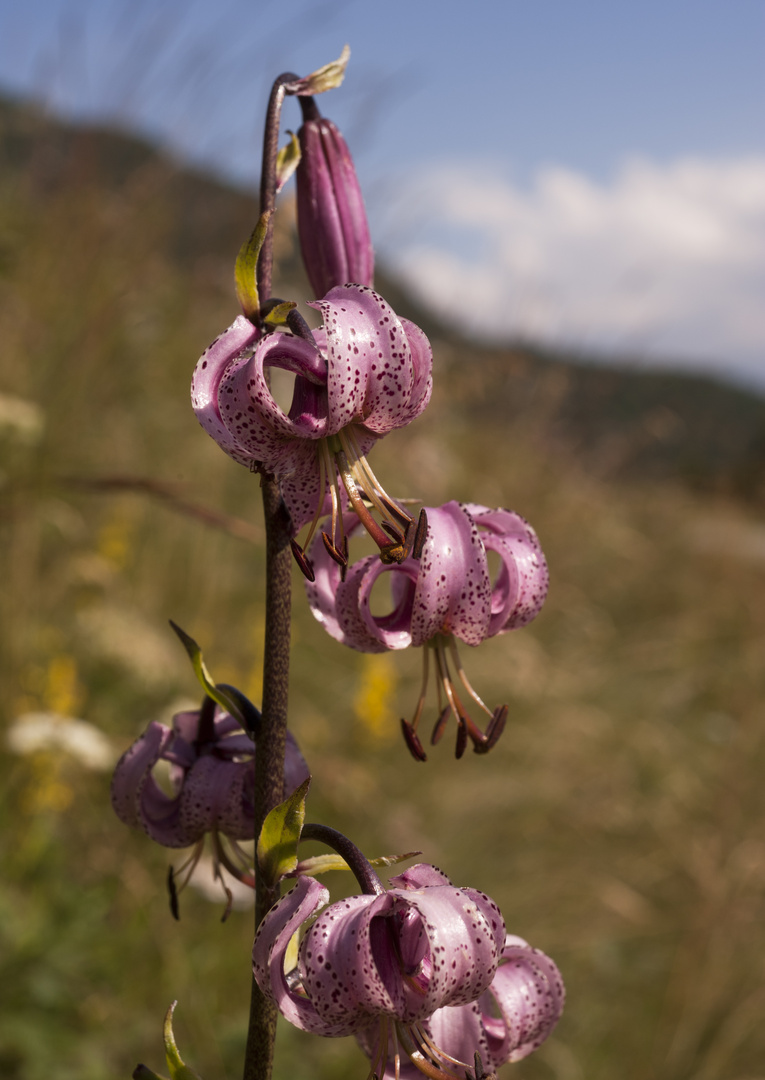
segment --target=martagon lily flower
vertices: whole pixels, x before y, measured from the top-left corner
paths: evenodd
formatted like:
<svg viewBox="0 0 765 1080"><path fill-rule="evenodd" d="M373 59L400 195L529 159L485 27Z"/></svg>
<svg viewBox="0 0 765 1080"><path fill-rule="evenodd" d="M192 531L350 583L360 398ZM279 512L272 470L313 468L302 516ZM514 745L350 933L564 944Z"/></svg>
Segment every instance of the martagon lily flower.
<svg viewBox="0 0 765 1080"><path fill-rule="evenodd" d="M312 519L307 546L323 514L331 512L331 532L322 534L329 554L341 565L348 563L341 511L349 503L379 547L384 562L401 561L417 548L417 529L411 517L385 493L365 457L377 439L411 422L425 410L432 390L432 352L425 334L414 324L397 316L383 298L367 287L352 284L331 289L315 307L322 312L324 327L304 337L279 332L260 337L257 329L242 315L209 347L198 362L192 382L192 403L200 423L230 456L257 471L277 475L296 532ZM267 379L268 368L281 368L295 375L292 404L286 414L272 396ZM303 571L310 577L311 569L297 544L293 546ZM382 528L370 512L370 505L382 516Z"/></svg>
<svg viewBox="0 0 765 1080"><path fill-rule="evenodd" d="M326 903L330 894L316 880L306 876L270 910L259 928L253 950L253 972L260 989L297 1028L327 1036L356 1035L372 1059L372 1072L382 1076L391 1045L395 1076L399 1075L401 1051L420 1071L432 1077L454 1076L457 1067L473 1066L476 1051L491 1060L504 1054L504 1060L521 1047L542 1039L552 1027L562 1008L562 984L554 964L540 953L533 974L515 974L516 996L531 993L526 1009L546 1016L546 1023L521 1023L504 983L496 985L499 963L512 964L504 923L496 904L483 893L467 888L456 888L438 868L420 863L391 880L392 888L370 895L351 896L328 907L314 921L303 938L294 970L284 971L290 940L299 927ZM496 998L501 1018L488 1014L488 993ZM437 1043L442 1034L448 1046Z"/></svg>
<svg viewBox="0 0 765 1080"><path fill-rule="evenodd" d="M496 742L505 726L507 706L490 711L469 683L457 651L456 639L475 647L489 637L525 626L537 615L545 599L548 585L547 565L534 529L519 515L511 511L452 501L438 508L425 508L429 528L419 562L410 558L398 565L387 565L370 556L350 566L344 579L336 566L315 543L311 551L315 568L315 581L306 585L309 602L315 617L334 638L351 647L368 653L423 645L423 685L412 723L401 721L409 749L418 760L427 759L416 730L425 704L431 655L435 663L439 700L439 717L432 736L433 744L441 738L450 712L458 722L457 757L462 756L469 737L476 752L487 752ZM372 614L371 601L373 589L381 574L391 572L390 589L394 609L384 615ZM485 733L480 730L468 712L452 673L452 666L469 698L491 718ZM493 552L499 557L499 571L492 582L486 553Z"/></svg>
<svg viewBox="0 0 765 1080"><path fill-rule="evenodd" d="M532 947L522 938L507 934L499 966L488 989L478 1000L466 1005L439 1009L420 1025L423 1041L409 1062L402 1059L389 1035L387 1048L381 1042L380 1024L374 1024L356 1035L360 1045L370 1059L371 1072L385 1080L418 1080L422 1071L435 1080L470 1075L477 1052L484 1074L493 1074L502 1065L520 1060L539 1048L555 1027L561 1015L565 1001L565 991L561 975L555 963L541 951ZM387 1066L383 1058L387 1050Z"/></svg>
<svg viewBox="0 0 765 1080"><path fill-rule="evenodd" d="M116 767L112 782L112 805L118 817L129 826L143 829L154 841L168 848L195 847L190 857L178 873L187 872L179 888L184 888L202 854L205 834L211 835L216 876L221 865L241 881L254 887L249 858L236 841L254 839L254 742L242 729L240 722L207 697L200 710L175 714L171 727L152 721L142 736L125 752ZM285 759L285 791L291 794L309 775L308 767L292 735L288 731ZM168 762L171 794L165 792L154 777L154 767L161 761Z"/></svg>

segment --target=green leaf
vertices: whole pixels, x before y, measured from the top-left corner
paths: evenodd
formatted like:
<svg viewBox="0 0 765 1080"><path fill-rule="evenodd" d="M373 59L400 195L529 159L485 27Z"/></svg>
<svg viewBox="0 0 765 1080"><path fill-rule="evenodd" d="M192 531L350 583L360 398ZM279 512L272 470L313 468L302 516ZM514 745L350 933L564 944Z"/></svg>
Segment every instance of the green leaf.
<svg viewBox="0 0 765 1080"><path fill-rule="evenodd" d="M233 716L249 731L251 726L249 719L244 714L239 701L229 689L215 684L205 665L201 649L194 639L170 619L171 626L183 644L191 661L195 673L202 687L208 696Z"/></svg>
<svg viewBox="0 0 765 1080"><path fill-rule="evenodd" d="M276 326L285 325L287 317L290 311L295 309L298 305L293 301L284 301L274 306L264 318L264 322L269 325Z"/></svg>
<svg viewBox="0 0 765 1080"><path fill-rule="evenodd" d="M250 237L242 246L237 256L235 267L235 283L237 296L244 314L249 318L258 317L259 313L259 297L257 283L257 267L259 255L265 240L269 220L271 212L267 211L261 216Z"/></svg>
<svg viewBox="0 0 765 1080"><path fill-rule="evenodd" d="M172 1022L173 1013L178 1001L174 1001L170 1006L165 1017L163 1030L166 1059L170 1074L171 1080L201 1080L199 1074L185 1064L180 1056L174 1037Z"/></svg>
<svg viewBox="0 0 765 1080"><path fill-rule="evenodd" d="M346 862L339 854L326 854L300 860L288 876L315 876L332 871L346 871L351 869ZM383 867L391 866L422 854L419 850L401 855L381 856L370 860L370 864L374 867Z"/></svg>
<svg viewBox="0 0 765 1080"><path fill-rule="evenodd" d="M274 885L283 877L294 870L298 864L297 848L305 818L305 802L310 783L310 776L290 797L270 812L266 818L257 843L257 857L263 876L269 885Z"/></svg>
<svg viewBox="0 0 765 1080"><path fill-rule="evenodd" d="M276 193L278 194L294 172L301 158L300 146L296 135L289 130L290 142L278 151L276 167Z"/></svg>

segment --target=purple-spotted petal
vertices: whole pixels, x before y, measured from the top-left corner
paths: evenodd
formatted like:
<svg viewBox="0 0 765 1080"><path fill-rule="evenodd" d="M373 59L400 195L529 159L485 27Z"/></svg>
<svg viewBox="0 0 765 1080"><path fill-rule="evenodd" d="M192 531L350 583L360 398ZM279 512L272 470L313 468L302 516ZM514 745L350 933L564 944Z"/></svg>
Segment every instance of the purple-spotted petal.
<svg viewBox="0 0 765 1080"><path fill-rule="evenodd" d="M207 348L197 363L192 379L191 391L192 405L200 424L227 453L242 463L246 463L246 455L224 422L219 409L218 394L221 381L232 363L251 349L257 340L259 331L243 316L239 316L230 327Z"/></svg>
<svg viewBox="0 0 765 1080"><path fill-rule="evenodd" d="M427 507L428 535L421 555L411 626L413 645L422 645L439 633L452 634L469 645L478 645L486 638L491 614L491 587L486 557L477 526L469 515L459 503L452 501L437 509Z"/></svg>
<svg viewBox="0 0 765 1080"><path fill-rule="evenodd" d="M565 999L565 990L560 972L552 960L540 951L531 947L522 939L508 935L502 954L502 961L489 990L479 1002L482 1024L486 1033L491 1067L495 1068L504 1063L518 1061L538 1048L554 1028L563 1010Z"/></svg>
<svg viewBox="0 0 765 1080"><path fill-rule="evenodd" d="M328 433L333 434L352 423L359 423L378 436L405 425L422 412L427 403L432 355L425 335L410 323L404 324L385 300L371 289L360 285L347 285L330 290L321 302L311 305L321 310L324 322L328 368Z"/></svg>
<svg viewBox="0 0 765 1080"><path fill-rule="evenodd" d="M303 922L329 901L329 891L312 877L301 877L295 887L272 907L259 926L253 946L253 975L261 991L274 1003L285 1018L300 1029L323 1034L336 1034L325 1030L313 1004L303 996L292 989L287 979L284 966L287 949L293 935ZM354 1030L351 1026L344 1034L349 1034Z"/></svg>
<svg viewBox="0 0 765 1080"><path fill-rule="evenodd" d="M127 825L133 827L141 827L141 822L138 812L138 806L147 783L152 782L151 771L173 738L172 730L157 722L151 722L142 736L126 750L116 766L111 785L111 797L112 805L118 817Z"/></svg>
<svg viewBox="0 0 765 1080"><path fill-rule="evenodd" d="M497 552L501 561L500 569L492 588L492 613L488 636L519 628L531 622L539 612L546 598L549 582L547 564L535 531L523 517L511 511L503 509L492 509L468 503L465 508L479 527L484 548Z"/></svg>
<svg viewBox="0 0 765 1080"><path fill-rule="evenodd" d="M411 643L410 623L415 581L417 576L417 565L412 559L402 564L383 564L378 556L367 556L349 567L343 582L340 567L328 554L321 539L317 537L309 552L314 568L315 580L305 585L311 611L328 633L343 644L363 652L375 653L408 647ZM390 573L392 608L387 614L373 616L371 608L371 593L380 575ZM344 518L345 535L349 537L362 526L355 514L346 514Z"/></svg>
<svg viewBox="0 0 765 1080"><path fill-rule="evenodd" d="M245 762L229 762L207 755L197 761L184 778L182 789L178 796L179 808L179 824L189 838L185 844L196 842L214 827L234 840L254 839L254 810L252 800L254 781L254 765L252 760Z"/></svg>

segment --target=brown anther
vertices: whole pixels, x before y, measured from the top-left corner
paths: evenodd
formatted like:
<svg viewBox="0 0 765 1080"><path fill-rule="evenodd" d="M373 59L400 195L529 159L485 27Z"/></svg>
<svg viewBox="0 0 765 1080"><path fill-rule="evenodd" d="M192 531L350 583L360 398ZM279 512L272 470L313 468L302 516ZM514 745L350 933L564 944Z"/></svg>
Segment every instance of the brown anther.
<svg viewBox="0 0 765 1080"><path fill-rule="evenodd" d="M495 710L489 723L486 730L486 745L485 749L487 753L496 744L503 732L505 727L508 713L508 705L502 705Z"/></svg>
<svg viewBox="0 0 765 1080"><path fill-rule="evenodd" d="M175 882L173 865L168 867L167 882L167 886L169 894L170 906L171 912L175 920L179 921L180 917L179 912L178 893Z"/></svg>
<svg viewBox="0 0 765 1080"><path fill-rule="evenodd" d="M412 518L408 514L383 492L378 491L378 497L380 501L392 517L396 519L403 528L407 528L412 523Z"/></svg>
<svg viewBox="0 0 765 1080"><path fill-rule="evenodd" d="M303 575L311 582L315 582L315 576L312 564L303 550L293 538L290 542L293 555Z"/></svg>
<svg viewBox="0 0 765 1080"><path fill-rule="evenodd" d="M419 560L428 534L428 524L427 515L424 507L420 513L418 520L413 542L412 553L413 558Z"/></svg>
<svg viewBox="0 0 765 1080"><path fill-rule="evenodd" d="M404 534L389 522L383 520L381 522L381 526L389 536L390 536L400 545L404 543Z"/></svg>
<svg viewBox="0 0 765 1080"><path fill-rule="evenodd" d="M460 716L458 720L457 741L456 739L455 756L458 761L463 755L467 746L468 736L468 729L466 721L464 717Z"/></svg>
<svg viewBox="0 0 765 1080"><path fill-rule="evenodd" d="M435 724L431 738L431 745L436 745L442 737L451 711L450 706L446 706L442 711Z"/></svg>
<svg viewBox="0 0 765 1080"><path fill-rule="evenodd" d="M326 550L330 557L340 566L344 569L347 567L347 555L340 551L333 543L329 535L323 530L321 534Z"/></svg>
<svg viewBox="0 0 765 1080"><path fill-rule="evenodd" d="M405 741L410 752L416 761L424 762L427 760L427 756L422 746L421 742L414 729L404 718L401 722L402 731Z"/></svg>

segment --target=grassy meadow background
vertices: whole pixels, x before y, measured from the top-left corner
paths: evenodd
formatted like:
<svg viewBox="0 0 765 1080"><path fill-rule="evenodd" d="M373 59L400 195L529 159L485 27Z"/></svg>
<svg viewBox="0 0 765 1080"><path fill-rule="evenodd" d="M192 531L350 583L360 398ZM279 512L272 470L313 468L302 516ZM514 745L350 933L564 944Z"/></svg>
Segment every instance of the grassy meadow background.
<svg viewBox="0 0 765 1080"><path fill-rule="evenodd" d="M371 854L420 850L460 883L482 888L498 900L510 929L551 954L563 971L570 998L556 1033L537 1054L506 1071L523 1080L760 1080L765 1076L765 642L764 403L705 381L590 369L527 349L467 344L380 282L399 310L423 321L434 342L436 387L431 408L411 428L380 443L373 467L390 491L436 504L450 497L515 508L535 525L550 564L552 583L546 607L532 627L462 652L470 678L490 704L510 704L508 728L492 755L453 761L450 733L424 766L411 761L398 734L398 717L411 714L419 687L419 654L362 657L329 640L307 611L296 571L291 723L315 775L309 816L340 828ZM113 761L142 729L199 697L186 657L166 624L171 617L199 641L215 678L238 684L258 701L263 624L258 480L227 458L197 426L187 398L191 370L202 349L235 317L232 259L255 219L252 199L180 171L139 143L110 134L57 128L26 107L0 108L0 635L0 783L0 1076L5 1080L99 1080L129 1076L138 1060L162 1070L161 1022L169 1001L177 997L176 1031L183 1056L208 1080L233 1080L240 1072L250 983L251 912L237 910L221 925L222 902L189 888L181 897L181 922L170 917L164 884L171 854L121 824L110 811L108 768L94 769L55 742L21 754L11 735L31 713L90 722L106 737ZM365 1062L351 1040L319 1040L282 1028L277 1080L364 1080ZM283 296L305 297L285 210L274 282Z"/></svg>

